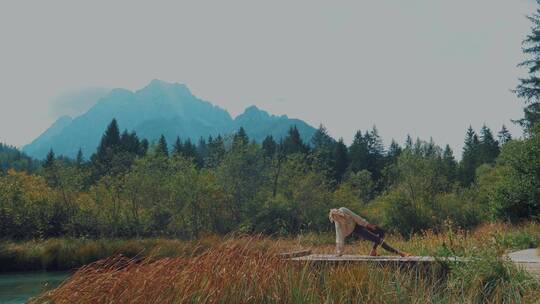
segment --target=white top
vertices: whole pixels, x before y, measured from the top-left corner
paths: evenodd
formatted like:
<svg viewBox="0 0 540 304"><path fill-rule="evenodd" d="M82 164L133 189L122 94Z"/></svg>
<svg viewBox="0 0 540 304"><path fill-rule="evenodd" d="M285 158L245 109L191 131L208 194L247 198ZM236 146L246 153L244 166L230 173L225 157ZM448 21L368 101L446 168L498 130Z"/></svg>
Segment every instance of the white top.
<svg viewBox="0 0 540 304"><path fill-rule="evenodd" d="M336 250L340 255L343 251L344 245L344 239L348 236L353 232L356 225L359 225L366 228L369 223L363 218L353 212L347 208L343 207L337 209L331 209L329 216L330 221L334 222L336 231L336 243L337 245Z"/></svg>

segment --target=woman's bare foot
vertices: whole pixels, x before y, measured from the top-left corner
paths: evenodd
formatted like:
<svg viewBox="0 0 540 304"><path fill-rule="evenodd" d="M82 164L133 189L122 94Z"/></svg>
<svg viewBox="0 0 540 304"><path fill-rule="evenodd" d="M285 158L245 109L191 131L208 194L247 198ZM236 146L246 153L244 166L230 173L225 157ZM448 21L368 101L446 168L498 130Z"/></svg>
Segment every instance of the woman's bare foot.
<svg viewBox="0 0 540 304"><path fill-rule="evenodd" d="M377 250L376 249L372 249L369 255L372 256L378 256Z"/></svg>
<svg viewBox="0 0 540 304"><path fill-rule="evenodd" d="M401 252L399 255L402 257L409 257L412 255L409 253L405 252Z"/></svg>

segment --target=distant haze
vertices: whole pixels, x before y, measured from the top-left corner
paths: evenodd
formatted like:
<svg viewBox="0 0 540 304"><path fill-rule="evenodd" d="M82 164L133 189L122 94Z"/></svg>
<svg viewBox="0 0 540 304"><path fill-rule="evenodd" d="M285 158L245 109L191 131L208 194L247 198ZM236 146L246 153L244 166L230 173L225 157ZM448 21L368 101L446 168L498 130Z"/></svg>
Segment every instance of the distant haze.
<svg viewBox="0 0 540 304"><path fill-rule="evenodd" d="M365 130L376 124L387 144L394 137L402 144L406 134L427 139L432 136L438 144L449 143L459 155L466 128L471 124L477 131L484 122L497 133L503 123L517 136L522 132L509 121L521 116L522 102L511 92L524 72L515 65L522 60L521 42L531 27L525 15L533 12L536 5L533 0L465 0L442 1L424 0L312 1L186 1L93 1L53 1L1 1L0 6L0 142L21 146L34 140L61 115L77 116L93 105L110 88L139 89L155 78L187 84L195 95L230 111L234 117L253 104L274 114L283 114L302 119L314 126L323 123L335 138L343 137L349 143L357 129Z"/></svg>
<svg viewBox="0 0 540 304"><path fill-rule="evenodd" d="M67 115L73 117L79 116L89 110L96 102L107 94L110 90L110 89L99 87L89 87L68 91L63 93L53 100L51 104L51 116L55 117Z"/></svg>

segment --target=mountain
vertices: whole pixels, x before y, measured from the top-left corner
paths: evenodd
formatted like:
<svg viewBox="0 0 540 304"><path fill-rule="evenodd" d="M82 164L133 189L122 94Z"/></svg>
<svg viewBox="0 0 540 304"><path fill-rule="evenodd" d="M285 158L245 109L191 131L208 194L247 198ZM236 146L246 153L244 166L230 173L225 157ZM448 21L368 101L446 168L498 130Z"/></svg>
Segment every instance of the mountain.
<svg viewBox="0 0 540 304"><path fill-rule="evenodd" d="M298 119L292 119L285 115L277 116L268 114L266 111L258 109L256 106L250 106L241 114L236 117L234 121L234 130L238 130L241 126L245 129L249 137L256 140L258 142L262 142L267 135L271 135L278 140L281 138L285 137L290 127L295 125L304 141L310 142L312 137L316 130L314 128L303 121Z"/></svg>
<svg viewBox="0 0 540 304"><path fill-rule="evenodd" d="M67 116L61 117L41 135L22 149L26 154L39 159L43 159L51 148L59 155L74 157L81 148L86 158L94 153L105 129L112 119L116 118L121 130L125 129L136 132L140 138L146 138L151 142L157 140L161 134L165 135L168 142L172 143L178 135L184 140L189 138L195 141L202 137L232 134L241 127L245 129L251 139L260 142L268 135L272 135L276 140L284 137L291 126L296 125L304 140L309 141L316 129L299 119L291 119L284 115L280 116L271 115L255 106L248 107L245 112L233 119L227 111L206 101L200 99L193 95L185 85L176 83L169 83L158 80L152 80L147 86L134 92L123 89L113 89L85 113L73 119Z"/></svg>

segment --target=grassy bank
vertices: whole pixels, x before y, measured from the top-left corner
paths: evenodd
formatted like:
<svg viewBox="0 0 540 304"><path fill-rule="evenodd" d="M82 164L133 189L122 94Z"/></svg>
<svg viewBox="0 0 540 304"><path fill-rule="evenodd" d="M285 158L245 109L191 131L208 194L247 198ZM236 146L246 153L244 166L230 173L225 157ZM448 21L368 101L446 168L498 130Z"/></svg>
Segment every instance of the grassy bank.
<svg viewBox="0 0 540 304"><path fill-rule="evenodd" d="M193 257L221 244L225 241L238 238L234 236L223 237L213 236L207 236L194 241L187 241L159 238L131 239L126 240L118 239L102 239L96 240L88 239L56 238L43 240L23 241L0 241L0 272L13 271L54 270L73 270L84 265L112 256L121 255L129 258L158 257ZM500 252L529 248L540 247L540 225L536 223L530 223L518 226L512 226L498 223L485 225L471 232L449 230L441 234L432 233L428 231L407 239L396 235L387 237L387 241L399 248L417 255L434 255L438 256L453 255L464 256L473 255L484 244L494 244ZM334 235L330 234L306 234L294 237L284 238L267 238L261 239L255 244L261 248L272 248L283 251L309 248L322 253L332 253L334 249ZM369 253L370 244L366 242L353 240L346 249L348 253Z"/></svg>
<svg viewBox="0 0 540 304"><path fill-rule="evenodd" d="M86 239L58 238L18 242L10 241L4 241L0 243L0 272L13 271L22 271L45 270L53 271L60 270L73 270L84 265L112 256L121 255L132 258L150 256L160 257L173 256L188 256L201 253L220 240L216 237L208 237L195 242L156 238L152 239L131 239L127 240L117 239L102 239L96 240Z"/></svg>
<svg viewBox="0 0 540 304"><path fill-rule="evenodd" d="M449 232L441 236L429 233L408 240L392 237L391 241L400 247L414 253L459 254L473 258L468 264L448 264L450 271L444 272L441 267L425 268L409 268L379 267L367 264L333 267L314 267L296 264L276 258L275 253L288 249L312 247L320 252L333 250L328 237L305 236L293 239L271 240L267 238L237 237L221 241L211 246L201 254L189 257L149 258L140 260L118 257L100 261L82 268L60 287L33 301L33 303L122 303L535 303L540 297L540 282L517 268L509 261L500 257L509 250L537 245L540 240L540 232L536 223L514 228L499 224L485 226L471 233ZM363 241L349 246L350 251L360 251L369 249Z"/></svg>

